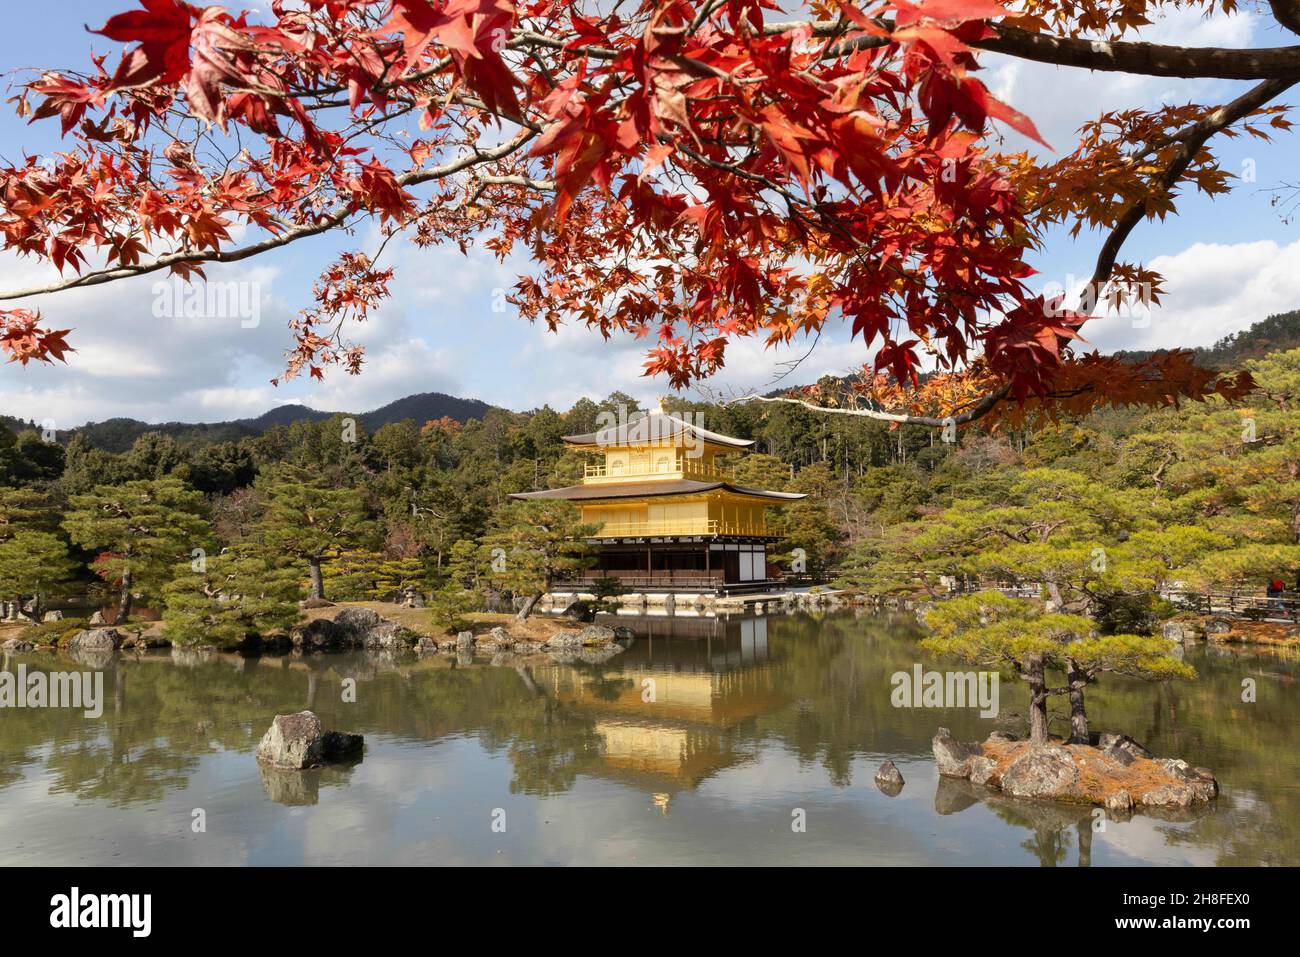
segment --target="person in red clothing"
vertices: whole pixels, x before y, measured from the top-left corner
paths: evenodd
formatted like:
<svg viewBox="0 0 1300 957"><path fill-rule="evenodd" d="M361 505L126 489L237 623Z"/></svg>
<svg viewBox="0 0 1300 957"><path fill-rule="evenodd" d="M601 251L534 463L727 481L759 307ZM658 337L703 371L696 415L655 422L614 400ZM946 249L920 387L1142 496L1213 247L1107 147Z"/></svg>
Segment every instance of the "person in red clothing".
<svg viewBox="0 0 1300 957"><path fill-rule="evenodd" d="M1285 590L1285 585L1281 577L1275 577L1269 584L1267 588L1267 595L1273 607L1278 608L1282 608L1282 596Z"/></svg>

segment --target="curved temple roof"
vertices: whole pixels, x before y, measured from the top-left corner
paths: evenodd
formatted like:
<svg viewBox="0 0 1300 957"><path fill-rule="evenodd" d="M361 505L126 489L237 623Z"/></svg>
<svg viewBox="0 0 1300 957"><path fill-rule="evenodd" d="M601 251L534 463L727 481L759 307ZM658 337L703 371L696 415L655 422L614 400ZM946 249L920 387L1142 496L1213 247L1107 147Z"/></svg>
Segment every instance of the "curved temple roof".
<svg viewBox="0 0 1300 957"><path fill-rule="evenodd" d="M807 497L806 493L791 493L767 490L752 489L725 482L704 482L684 480L638 482L634 483L598 485L580 485L533 492L513 493L508 497L518 500L541 499L561 499L573 501L591 501L696 494L719 490L779 502L799 500Z"/></svg>
<svg viewBox="0 0 1300 957"><path fill-rule="evenodd" d="M615 448L629 446L706 443L725 448L743 450L753 445L753 440L738 439L710 431L666 413L654 412L634 420L623 422L615 427L578 435L564 436L563 440L570 445L584 447Z"/></svg>

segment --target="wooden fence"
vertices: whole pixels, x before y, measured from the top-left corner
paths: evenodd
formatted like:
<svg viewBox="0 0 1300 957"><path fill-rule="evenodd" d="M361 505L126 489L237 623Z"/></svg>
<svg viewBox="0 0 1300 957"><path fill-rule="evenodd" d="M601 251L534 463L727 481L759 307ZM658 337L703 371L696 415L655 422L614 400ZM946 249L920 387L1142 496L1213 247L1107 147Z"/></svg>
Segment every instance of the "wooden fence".
<svg viewBox="0 0 1300 957"><path fill-rule="evenodd" d="M1203 615L1211 615L1250 620L1300 621L1300 594L1285 591L1279 598L1255 593L1245 594L1238 592L1206 592L1168 591L1162 596L1181 608Z"/></svg>

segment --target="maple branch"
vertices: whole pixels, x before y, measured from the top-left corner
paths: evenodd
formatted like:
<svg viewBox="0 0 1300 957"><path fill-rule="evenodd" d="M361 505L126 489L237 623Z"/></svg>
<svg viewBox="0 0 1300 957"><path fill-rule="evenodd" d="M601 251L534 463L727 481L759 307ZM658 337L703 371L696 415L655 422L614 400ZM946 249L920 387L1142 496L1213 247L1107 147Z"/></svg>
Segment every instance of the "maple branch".
<svg viewBox="0 0 1300 957"><path fill-rule="evenodd" d="M1182 141L1179 150L1157 183L1159 191L1169 191L1186 171L1204 144L1215 134L1247 116L1300 81L1300 77L1290 79L1272 79L1259 84L1236 99L1205 116L1173 137L1174 141ZM1091 281L1091 288L1099 290L1112 274L1120 249L1133 230L1146 216L1146 200L1140 199L1130 205L1119 218L1100 251Z"/></svg>
<svg viewBox="0 0 1300 957"><path fill-rule="evenodd" d="M249 245L227 250L184 250L161 256L151 262L96 270L43 286L0 292L0 301L19 299L101 284L151 273L182 263L231 263L241 261L341 226L349 216L359 210L353 202L339 205L314 223L297 226ZM413 170L395 178L399 186L406 187L444 178L477 165L502 159L512 154L536 135L531 129L524 129L513 138L495 147L482 150L475 148L471 154L426 170ZM527 183L540 189L544 183Z"/></svg>
<svg viewBox="0 0 1300 957"><path fill-rule="evenodd" d="M519 175L482 175L475 177L475 181L482 184L495 185L509 185L522 187L544 192L550 192L556 190L556 183L551 180L538 180Z"/></svg>
<svg viewBox="0 0 1300 957"><path fill-rule="evenodd" d="M1135 41L1106 41L1038 34L999 24L990 24L996 36L971 43L975 47L1037 62L1102 71L1185 78L1259 79L1300 77L1300 46L1249 49L1186 47Z"/></svg>
<svg viewBox="0 0 1300 957"><path fill-rule="evenodd" d="M995 36L968 42L972 47L1036 62L1101 71L1184 78L1262 79L1300 77L1300 46L1249 49L1206 47L1186 47L1138 41L1108 41L1046 35L996 23L988 23ZM765 34L779 34L806 27L817 37L833 38L852 31L853 24L839 21L822 20L772 23L765 26ZM892 36L863 35L829 46L823 57L832 58L893 43ZM893 23L879 20L881 28L892 32ZM1271 0L1276 4L1295 5L1296 0Z"/></svg>
<svg viewBox="0 0 1300 957"><path fill-rule="evenodd" d="M1293 33L1300 34L1300 0L1269 0L1269 4L1276 20Z"/></svg>
<svg viewBox="0 0 1300 957"><path fill-rule="evenodd" d="M1001 402L1007 399L1011 387L1009 382L979 399L963 412L948 417L920 416L855 407L851 408L823 407L794 397L750 395L720 403L723 407L748 402L784 403L798 405L816 412L846 415L905 425L914 425L941 428L951 425L963 425L978 420L991 412Z"/></svg>

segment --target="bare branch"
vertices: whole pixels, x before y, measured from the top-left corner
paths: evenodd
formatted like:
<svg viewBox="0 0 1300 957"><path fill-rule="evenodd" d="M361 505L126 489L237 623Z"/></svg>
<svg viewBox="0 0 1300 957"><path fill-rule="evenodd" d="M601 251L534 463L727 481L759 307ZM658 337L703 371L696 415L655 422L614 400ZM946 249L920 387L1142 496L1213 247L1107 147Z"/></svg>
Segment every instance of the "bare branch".
<svg viewBox="0 0 1300 957"><path fill-rule="evenodd" d="M816 412L852 416L905 425L913 425L940 428L952 425L963 425L978 420L993 411L999 403L1007 399L1010 389L1010 383L982 397L964 411L948 417L919 416L857 407L824 407L793 397L750 395L722 402L723 406L752 402L779 403L798 405Z"/></svg>
<svg viewBox="0 0 1300 957"><path fill-rule="evenodd" d="M1138 41L1105 41L1034 33L997 23L990 23L994 36L969 43L973 47L1036 62L1101 71L1184 78L1262 79L1300 77L1300 46L1250 49L1175 46ZM819 20L807 22L786 22L766 24L765 32L772 35L789 32L804 26L810 27L814 36L833 38L852 31L852 25L841 21ZM888 45L890 37L862 35L831 46L826 52L827 57L841 56L854 51ZM1274 0L1279 4L1293 5L1297 0ZM884 30L892 30L892 23L879 21Z"/></svg>
<svg viewBox="0 0 1300 957"><path fill-rule="evenodd" d="M1277 21L1293 33L1300 34L1300 0L1269 0L1270 6Z"/></svg>

